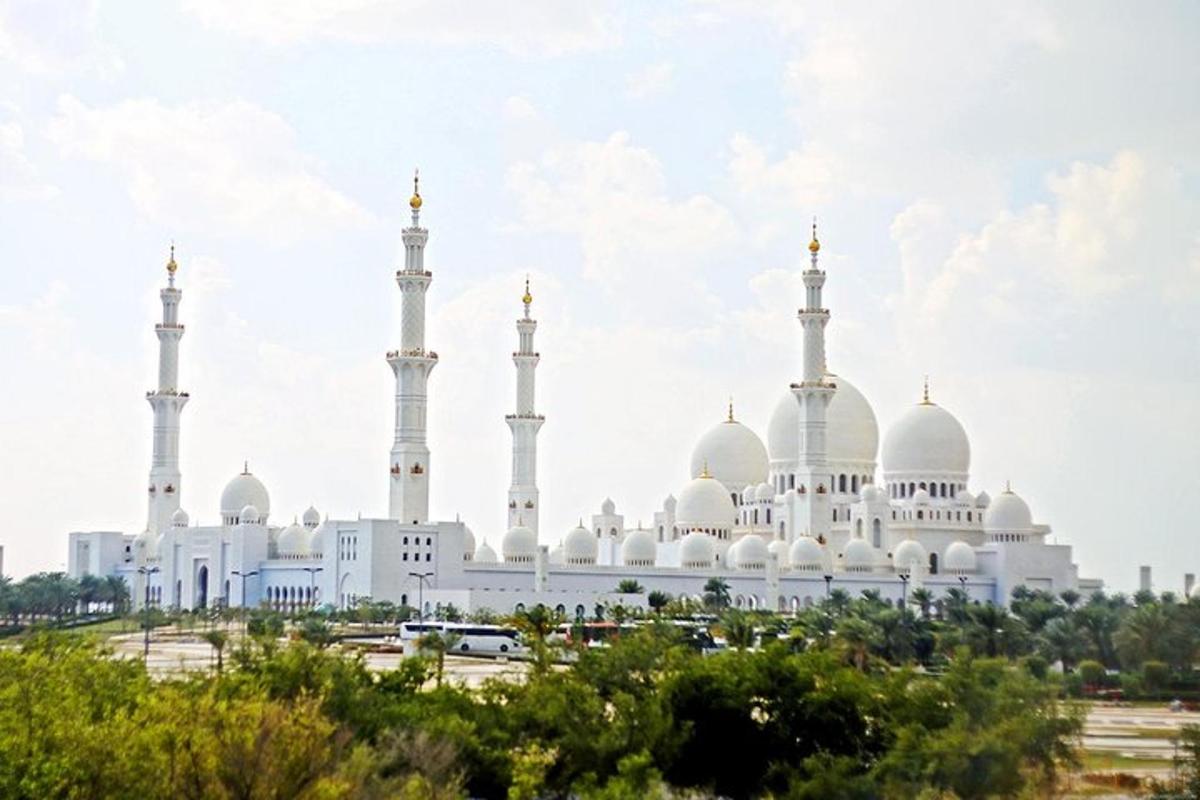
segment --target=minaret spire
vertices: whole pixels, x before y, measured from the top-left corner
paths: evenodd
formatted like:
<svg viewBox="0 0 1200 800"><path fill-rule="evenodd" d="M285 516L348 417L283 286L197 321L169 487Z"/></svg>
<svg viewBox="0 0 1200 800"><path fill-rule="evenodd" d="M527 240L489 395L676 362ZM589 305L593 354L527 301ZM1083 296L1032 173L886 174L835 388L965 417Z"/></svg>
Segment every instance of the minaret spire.
<svg viewBox="0 0 1200 800"><path fill-rule="evenodd" d="M148 509L147 530L151 532L161 531L169 525L173 514L180 506L181 478L179 460L180 415L189 397L187 393L178 391L179 343L185 328L178 322L178 309L182 294L175 286L175 277L178 267L175 257L175 246L172 242L166 269L168 276L167 286L160 290L163 312L162 321L154 327L159 344L158 388L147 393L146 397L153 410L152 460L148 492Z"/></svg>
<svg viewBox="0 0 1200 800"><path fill-rule="evenodd" d="M802 381L791 386L800 406L800 423L796 487L804 498L797 510L800 517L790 526L793 531L805 529L814 537L828 536L830 529L830 493L834 485L827 459L827 410L837 387L827 376L824 332L831 313L823 306L822 293L826 275L819 267L820 246L815 216L812 225L812 235L809 245L810 265L802 274L805 291L805 305L797 312L803 334Z"/></svg>
<svg viewBox="0 0 1200 800"><path fill-rule="evenodd" d="M389 516L404 523L424 523L428 521L429 453L426 434L427 380L438 360L437 353L425 349L425 296L433 276L424 266L424 249L428 239L428 231L420 226L419 213L423 203L419 190L419 172L414 172L413 193L409 202L412 213L412 225L403 229L404 266L396 272L396 280L402 294L400 349L388 353L387 358L396 378L395 411L395 431L391 450Z"/></svg>
<svg viewBox="0 0 1200 800"><path fill-rule="evenodd" d="M508 528L526 519L525 525L537 534L540 505L539 491L537 487L537 435L545 419L537 413L535 406L535 373L540 357L533 344L537 323L530 315L533 299L526 275L524 294L521 298L524 310L523 318L517 319L518 349L512 354L517 373L516 412L505 417L512 434L512 481L508 495Z"/></svg>

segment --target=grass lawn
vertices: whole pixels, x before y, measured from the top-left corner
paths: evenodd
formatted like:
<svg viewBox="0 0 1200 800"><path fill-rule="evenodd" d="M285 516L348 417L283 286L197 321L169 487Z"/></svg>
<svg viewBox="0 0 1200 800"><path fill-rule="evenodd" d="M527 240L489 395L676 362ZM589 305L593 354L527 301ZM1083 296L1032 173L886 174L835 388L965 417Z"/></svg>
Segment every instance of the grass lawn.
<svg viewBox="0 0 1200 800"><path fill-rule="evenodd" d="M1086 772L1097 771L1114 771L1141 772L1149 770L1169 770L1173 765L1171 759L1139 758L1131 757L1118 754L1102 753L1094 751L1084 751L1082 757L1082 771Z"/></svg>

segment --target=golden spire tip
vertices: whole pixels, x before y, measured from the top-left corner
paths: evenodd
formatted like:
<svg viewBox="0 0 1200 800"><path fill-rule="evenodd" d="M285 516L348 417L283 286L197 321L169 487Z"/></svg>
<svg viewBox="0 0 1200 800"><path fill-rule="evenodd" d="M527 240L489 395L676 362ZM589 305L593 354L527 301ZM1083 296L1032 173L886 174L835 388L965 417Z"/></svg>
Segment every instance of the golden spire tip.
<svg viewBox="0 0 1200 800"><path fill-rule="evenodd" d="M419 169L414 169L413 194L410 200L410 207L415 211L420 209L422 205L422 199L419 193Z"/></svg>
<svg viewBox="0 0 1200 800"><path fill-rule="evenodd" d="M924 379L922 404L927 405L932 405L929 395L929 379L928 375L925 375Z"/></svg>
<svg viewBox="0 0 1200 800"><path fill-rule="evenodd" d="M728 404L728 413L727 422L735 422L733 407L733 399L731 395Z"/></svg>
<svg viewBox="0 0 1200 800"><path fill-rule="evenodd" d="M812 238L809 245L809 251L814 255L819 252L820 246L817 234L817 227L816 218L814 215L812 226Z"/></svg>
<svg viewBox="0 0 1200 800"><path fill-rule="evenodd" d="M174 275L178 268L175 258L175 245L172 239L170 246L170 256L166 268L169 274Z"/></svg>
<svg viewBox="0 0 1200 800"><path fill-rule="evenodd" d="M530 292L530 283L528 273L525 279L525 292L522 298L523 304L527 306L531 304L533 300L533 298Z"/></svg>

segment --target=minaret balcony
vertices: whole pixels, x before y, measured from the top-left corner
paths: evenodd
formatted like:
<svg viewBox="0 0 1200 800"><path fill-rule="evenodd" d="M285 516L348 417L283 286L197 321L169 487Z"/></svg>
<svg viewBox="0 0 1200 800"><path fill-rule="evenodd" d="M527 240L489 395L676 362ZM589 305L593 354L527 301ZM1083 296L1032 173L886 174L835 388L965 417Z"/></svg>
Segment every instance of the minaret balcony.
<svg viewBox="0 0 1200 800"><path fill-rule="evenodd" d="M540 352L535 351L533 352L526 352L515 351L511 354L515 358L521 358L540 359Z"/></svg>
<svg viewBox="0 0 1200 800"><path fill-rule="evenodd" d="M182 324L159 323L155 325L155 331L172 331L183 332L186 327Z"/></svg>
<svg viewBox="0 0 1200 800"><path fill-rule="evenodd" d="M524 414L507 414L505 417L506 420L531 420L544 421L545 417L542 415L534 413L526 413Z"/></svg>
<svg viewBox="0 0 1200 800"><path fill-rule="evenodd" d="M407 359L415 359L433 361L438 361L438 354L433 351L428 351L418 348L406 350L394 350L386 352L386 359L390 361L395 361Z"/></svg>
<svg viewBox="0 0 1200 800"><path fill-rule="evenodd" d="M421 270L399 269L396 273L397 278L404 277L417 277L432 278L432 272L427 270Z"/></svg>

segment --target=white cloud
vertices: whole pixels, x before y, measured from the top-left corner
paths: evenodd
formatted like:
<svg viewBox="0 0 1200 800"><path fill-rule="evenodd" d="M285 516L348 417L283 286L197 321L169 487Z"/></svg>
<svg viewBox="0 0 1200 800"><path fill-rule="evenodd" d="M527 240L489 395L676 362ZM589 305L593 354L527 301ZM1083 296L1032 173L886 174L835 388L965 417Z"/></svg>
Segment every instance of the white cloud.
<svg viewBox="0 0 1200 800"><path fill-rule="evenodd" d="M672 87L675 72L674 66L671 62L658 62L647 66L631 73L626 77L626 89L629 96L636 99L644 99L660 95Z"/></svg>
<svg viewBox="0 0 1200 800"><path fill-rule="evenodd" d="M321 39L357 43L413 42L458 46L491 45L519 55L554 56L615 46L619 41L617 22L603 3L592 1L566 3L547 0L519 3L495 3L484 0L450 3L425 0L403 3L374 0L318 0L300 3L283 0L184 0L183 8L207 26L280 46Z"/></svg>
<svg viewBox="0 0 1200 800"><path fill-rule="evenodd" d="M540 115L536 108L528 98L518 95L507 97L503 105L504 116L510 121L525 122L538 119Z"/></svg>
<svg viewBox="0 0 1200 800"><path fill-rule="evenodd" d="M56 0L6 0L0 7L0 63L9 62L25 73L42 76L82 72L108 77L121 71L124 65L116 53L100 41L97 28L97 0L81 2Z"/></svg>
<svg viewBox="0 0 1200 800"><path fill-rule="evenodd" d="M524 229L569 234L578 238L582 250L584 275L612 290L635 276L649 298L667 298L670 285L676 284L694 260L712 258L716 249L732 242L736 228L726 208L709 196L701 193L677 200L668 196L661 163L649 150L632 145L628 133L616 132L603 142L578 142L554 147L536 162L520 162L509 169L508 184L519 200Z"/></svg>
<svg viewBox="0 0 1200 800"><path fill-rule="evenodd" d="M288 243L342 229L362 227L372 221L369 213L319 175L319 165L301 150L294 131L281 117L245 101L220 103L196 102L169 107L154 99L128 100L107 108L93 108L69 95L59 99L57 116L49 124L49 137L64 155L89 159L114 168L140 212L153 221L180 230L199 230L255 236L274 243Z"/></svg>
<svg viewBox="0 0 1200 800"><path fill-rule="evenodd" d="M18 121L0 122L0 202L7 201L45 199L55 196L58 192L57 188L42 179L37 169L27 156L25 150L25 136L23 127Z"/></svg>

